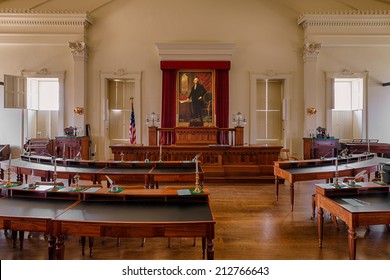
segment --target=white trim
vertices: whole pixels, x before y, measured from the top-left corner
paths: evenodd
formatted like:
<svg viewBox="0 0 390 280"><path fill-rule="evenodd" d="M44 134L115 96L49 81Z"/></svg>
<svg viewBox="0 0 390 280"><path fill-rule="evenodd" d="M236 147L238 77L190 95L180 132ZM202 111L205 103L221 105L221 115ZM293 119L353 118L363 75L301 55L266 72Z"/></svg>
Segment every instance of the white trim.
<svg viewBox="0 0 390 280"><path fill-rule="evenodd" d="M235 44L231 43L218 43L196 42L188 43L190 42L173 42L169 43L157 43L155 44L159 53L161 61L181 61L185 60L194 61L231 61Z"/></svg>

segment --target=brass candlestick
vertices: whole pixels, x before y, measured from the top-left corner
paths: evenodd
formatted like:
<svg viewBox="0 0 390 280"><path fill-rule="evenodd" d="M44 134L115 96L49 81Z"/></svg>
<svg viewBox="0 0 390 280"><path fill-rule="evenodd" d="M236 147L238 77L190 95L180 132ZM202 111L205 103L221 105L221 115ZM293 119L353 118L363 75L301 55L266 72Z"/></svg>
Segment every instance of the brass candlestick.
<svg viewBox="0 0 390 280"><path fill-rule="evenodd" d="M5 186L8 187L12 186L11 179L11 169L9 165L7 172L7 184L6 182Z"/></svg>
<svg viewBox="0 0 390 280"><path fill-rule="evenodd" d="M53 174L53 184L54 186L52 190L55 191L59 190L58 189L57 184L57 174L56 170Z"/></svg>
<svg viewBox="0 0 390 280"><path fill-rule="evenodd" d="M384 180L384 176L385 172L383 169L383 164L380 169L380 184L385 184Z"/></svg>
<svg viewBox="0 0 390 280"><path fill-rule="evenodd" d="M339 177L338 166L338 156L337 155L336 160L335 167L336 165L335 173L335 178L334 187L339 187L339 183L338 181Z"/></svg>
<svg viewBox="0 0 390 280"><path fill-rule="evenodd" d="M195 193L200 193L201 191L201 190L199 186L200 186L199 181L199 172L196 172L195 181L195 189L192 191Z"/></svg>
<svg viewBox="0 0 390 280"><path fill-rule="evenodd" d="M75 190L80 190L79 181L80 176L79 176L77 172L75 176L74 175L75 185Z"/></svg>

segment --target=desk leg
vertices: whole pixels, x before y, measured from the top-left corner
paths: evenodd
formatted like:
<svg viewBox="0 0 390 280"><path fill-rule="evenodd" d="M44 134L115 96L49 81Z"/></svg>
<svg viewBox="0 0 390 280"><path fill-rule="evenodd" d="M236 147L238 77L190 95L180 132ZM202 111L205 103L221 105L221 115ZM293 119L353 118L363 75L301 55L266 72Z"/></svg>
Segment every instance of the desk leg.
<svg viewBox="0 0 390 280"><path fill-rule="evenodd" d="M86 255L85 254L85 248L86 238L85 236L81 236L80 238L81 244L82 256Z"/></svg>
<svg viewBox="0 0 390 280"><path fill-rule="evenodd" d="M212 225L208 225L206 237L207 247L207 259L209 260L213 260L214 258L214 243L215 233L214 224ZM202 241L203 243L203 238ZM202 245L203 247L203 244Z"/></svg>
<svg viewBox="0 0 390 280"><path fill-rule="evenodd" d="M48 242L48 256L49 260L54 260L55 258L55 249L56 239L53 235L49 235Z"/></svg>
<svg viewBox="0 0 390 280"><path fill-rule="evenodd" d="M210 260L214 260L214 239L207 239L207 259Z"/></svg>
<svg viewBox="0 0 390 280"><path fill-rule="evenodd" d="M294 184L292 181L290 184L290 193L291 207L291 211L293 211L294 203Z"/></svg>
<svg viewBox="0 0 390 280"><path fill-rule="evenodd" d="M56 245L56 259L59 260L63 260L64 258L65 247L64 244L65 236L63 235L59 235L61 236L57 236Z"/></svg>
<svg viewBox="0 0 390 280"><path fill-rule="evenodd" d="M205 259L205 255L206 243L206 238L202 237L202 259Z"/></svg>
<svg viewBox="0 0 390 280"><path fill-rule="evenodd" d="M90 257L93 257L93 249L94 241L94 237L89 237L88 242L89 240L89 245Z"/></svg>
<svg viewBox="0 0 390 280"><path fill-rule="evenodd" d="M319 248L322 248L323 230L324 212L322 208L320 207L318 207L317 222L318 230L318 234Z"/></svg>
<svg viewBox="0 0 390 280"><path fill-rule="evenodd" d="M349 256L350 260L355 260L356 258L356 229L354 228L348 228L348 238L349 252Z"/></svg>
<svg viewBox="0 0 390 280"><path fill-rule="evenodd" d="M275 176L275 181L276 195L276 201L278 201L279 187L279 177L277 176Z"/></svg>

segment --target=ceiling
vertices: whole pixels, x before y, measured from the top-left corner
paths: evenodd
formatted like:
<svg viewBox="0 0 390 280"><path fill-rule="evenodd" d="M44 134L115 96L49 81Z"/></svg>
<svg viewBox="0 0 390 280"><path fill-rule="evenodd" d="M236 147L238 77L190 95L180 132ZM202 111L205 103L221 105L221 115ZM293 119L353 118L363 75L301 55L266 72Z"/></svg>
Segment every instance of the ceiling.
<svg viewBox="0 0 390 280"><path fill-rule="evenodd" d="M327 11L348 10L390 10L390 0L273 0L272 3L283 7L297 14L300 14L304 12ZM30 9L41 10L51 10L86 11L92 14L102 8L115 2L119 3L127 0L0 0L0 9L9 9L26 10ZM229 0L229 2L223 2L233 6L236 2L239 5L244 4L246 0ZM253 1L260 1L266 4L270 4L271 0L250 0ZM163 0L168 3L171 1L178 1L176 0ZM191 4L193 0L187 0ZM182 3L186 0L181 0Z"/></svg>

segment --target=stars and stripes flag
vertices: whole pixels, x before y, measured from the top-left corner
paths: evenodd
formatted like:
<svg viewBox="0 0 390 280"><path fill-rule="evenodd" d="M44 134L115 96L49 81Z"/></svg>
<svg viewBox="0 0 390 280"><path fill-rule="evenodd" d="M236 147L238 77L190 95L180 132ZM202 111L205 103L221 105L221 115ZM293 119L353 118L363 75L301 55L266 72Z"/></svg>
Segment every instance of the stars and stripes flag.
<svg viewBox="0 0 390 280"><path fill-rule="evenodd" d="M130 118L129 132L129 136L130 144L136 144L136 129L135 116L134 111L133 100L131 100L131 104L132 108Z"/></svg>

